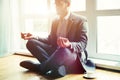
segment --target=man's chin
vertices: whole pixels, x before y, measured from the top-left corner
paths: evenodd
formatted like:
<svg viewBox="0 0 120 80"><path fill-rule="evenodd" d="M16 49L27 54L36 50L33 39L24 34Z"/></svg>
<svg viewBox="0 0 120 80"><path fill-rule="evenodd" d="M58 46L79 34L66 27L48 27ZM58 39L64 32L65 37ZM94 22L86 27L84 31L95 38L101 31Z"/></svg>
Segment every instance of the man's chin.
<svg viewBox="0 0 120 80"><path fill-rule="evenodd" d="M61 13L57 12L57 15L61 15Z"/></svg>

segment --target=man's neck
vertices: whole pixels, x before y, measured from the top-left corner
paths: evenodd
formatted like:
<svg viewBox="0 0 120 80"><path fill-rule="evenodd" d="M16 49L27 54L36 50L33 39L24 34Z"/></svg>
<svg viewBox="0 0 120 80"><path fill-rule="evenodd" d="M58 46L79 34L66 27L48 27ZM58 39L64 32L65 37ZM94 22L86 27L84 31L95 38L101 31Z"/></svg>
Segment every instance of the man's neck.
<svg viewBox="0 0 120 80"><path fill-rule="evenodd" d="M65 17L69 16L70 12L71 11L67 11L65 14L61 15L60 14L60 19L64 19Z"/></svg>
<svg viewBox="0 0 120 80"><path fill-rule="evenodd" d="M60 16L61 19L65 17L68 13L67 11L65 14L61 15Z"/></svg>

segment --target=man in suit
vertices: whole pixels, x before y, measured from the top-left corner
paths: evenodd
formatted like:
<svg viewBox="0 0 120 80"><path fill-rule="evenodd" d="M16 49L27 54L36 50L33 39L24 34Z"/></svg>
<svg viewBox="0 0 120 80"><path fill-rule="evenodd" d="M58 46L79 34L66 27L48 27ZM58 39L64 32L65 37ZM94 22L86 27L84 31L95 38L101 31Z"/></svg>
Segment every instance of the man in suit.
<svg viewBox="0 0 120 80"><path fill-rule="evenodd" d="M88 31L87 30L88 25L87 21L85 17L79 15L79 16L70 12L70 8L71 0L55 0L56 11L57 11L58 16L53 20L50 34L49 35L47 38L34 37L31 33L21 33L21 35L24 40L28 40L27 45L26 43L27 48L32 54L33 56L39 60L40 64L36 64L30 61L23 61L20 63L20 67L21 66L28 69L33 71L37 71L44 74L52 76L60 76L58 77L64 76L67 74L79 73L83 73L87 71L87 69L94 67L94 64L91 64L91 62L87 60L87 55L86 48L88 39L87 34ZM88 66L85 65L89 64L88 65Z"/></svg>

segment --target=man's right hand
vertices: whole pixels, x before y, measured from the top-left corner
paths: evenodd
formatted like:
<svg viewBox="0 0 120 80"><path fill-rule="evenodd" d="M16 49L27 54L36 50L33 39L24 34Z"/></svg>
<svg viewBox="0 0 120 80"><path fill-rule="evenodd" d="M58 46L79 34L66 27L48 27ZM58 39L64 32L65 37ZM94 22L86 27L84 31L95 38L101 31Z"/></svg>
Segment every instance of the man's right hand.
<svg viewBox="0 0 120 80"><path fill-rule="evenodd" d="M21 31L21 38L25 40L28 40L34 38L32 34L30 33L22 33Z"/></svg>

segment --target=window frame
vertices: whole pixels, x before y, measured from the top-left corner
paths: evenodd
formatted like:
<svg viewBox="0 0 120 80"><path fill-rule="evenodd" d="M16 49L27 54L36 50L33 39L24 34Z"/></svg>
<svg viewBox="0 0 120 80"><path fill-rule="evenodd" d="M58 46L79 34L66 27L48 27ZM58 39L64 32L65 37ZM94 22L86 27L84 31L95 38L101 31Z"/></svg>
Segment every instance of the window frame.
<svg viewBox="0 0 120 80"><path fill-rule="evenodd" d="M96 3L97 5L96 0L87 0L86 4L87 3L86 7L87 5L87 15L86 15L88 19L89 27L89 36L88 47L87 47L90 59L91 58L100 59L114 61L120 61L120 55L107 54L97 53L97 16L120 16L120 9L118 9L112 10L114 9L110 10L97 10L96 7L97 9L96 5Z"/></svg>

